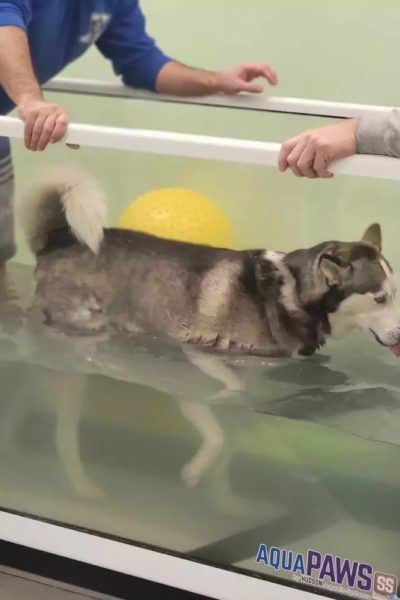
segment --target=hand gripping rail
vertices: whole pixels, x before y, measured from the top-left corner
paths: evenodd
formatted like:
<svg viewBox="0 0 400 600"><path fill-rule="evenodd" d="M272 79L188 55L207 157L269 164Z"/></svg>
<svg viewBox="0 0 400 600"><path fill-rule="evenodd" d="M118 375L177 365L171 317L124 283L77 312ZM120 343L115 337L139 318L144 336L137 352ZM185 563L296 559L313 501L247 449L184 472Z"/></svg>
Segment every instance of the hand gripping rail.
<svg viewBox="0 0 400 600"><path fill-rule="evenodd" d="M393 109L389 106L370 105L288 97L276 97L265 94L255 95L245 93L232 96L221 94L216 94L204 97L180 97L155 93L131 88L119 83L77 78L69 78L57 77L43 85L43 89L53 92L120 98L177 104L196 105L229 109L236 109L260 112L267 112L326 117L331 118L345 118L386 113Z"/></svg>
<svg viewBox="0 0 400 600"><path fill-rule="evenodd" d="M77 124L70 124L64 141L68 143L94 147L176 156L188 158L197 158L255 165L276 167L280 148L280 144L276 143L170 132L109 127L97 125ZM359 155L336 161L331 165L332 171L338 174L385 179L400 180L400 160L395 158L376 156L364 156ZM12 138L23 138L23 123L19 119L11 117L0 117L0 135Z"/></svg>

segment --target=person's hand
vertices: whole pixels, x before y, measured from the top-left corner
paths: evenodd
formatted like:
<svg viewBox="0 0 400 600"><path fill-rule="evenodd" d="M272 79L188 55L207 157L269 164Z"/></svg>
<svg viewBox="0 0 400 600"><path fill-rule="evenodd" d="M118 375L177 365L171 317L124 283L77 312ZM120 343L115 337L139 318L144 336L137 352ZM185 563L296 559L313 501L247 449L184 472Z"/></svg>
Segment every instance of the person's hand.
<svg viewBox="0 0 400 600"><path fill-rule="evenodd" d="M218 85L219 91L228 94L236 94L240 92L259 93L263 91L262 85L253 82L260 77L266 80L272 85L276 85L278 81L277 75L271 66L265 63L246 63L222 72L218 74Z"/></svg>
<svg viewBox="0 0 400 600"><path fill-rule="evenodd" d="M325 178L333 177L333 173L328 170L328 166L331 161L349 156L357 152L356 134L358 123L358 119L348 119L340 123L304 132L300 135L286 141L282 145L278 161L280 171L285 172L289 167L296 176L312 178L320 177Z"/></svg>
<svg viewBox="0 0 400 600"><path fill-rule="evenodd" d="M66 111L59 105L49 103L36 98L34 99L27 99L21 102L18 107L18 111L21 118L25 124L24 139L26 148L33 151L39 150L40 151L44 150L49 143L53 144L61 140L66 133L69 119Z"/></svg>

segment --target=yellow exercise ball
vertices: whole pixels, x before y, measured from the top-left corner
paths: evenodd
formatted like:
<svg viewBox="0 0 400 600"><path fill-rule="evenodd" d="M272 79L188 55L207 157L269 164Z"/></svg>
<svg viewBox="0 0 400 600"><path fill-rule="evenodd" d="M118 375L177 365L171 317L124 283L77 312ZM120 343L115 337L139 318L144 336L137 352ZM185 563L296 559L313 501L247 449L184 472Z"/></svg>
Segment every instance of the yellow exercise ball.
<svg viewBox="0 0 400 600"><path fill-rule="evenodd" d="M220 247L233 248L233 237L230 224L226 216L220 208L214 204L212 200L203 194L186 189L174 188L166 188L152 191L138 198L127 207L118 218L117 226L124 229L131 229L148 233L165 238Z"/></svg>

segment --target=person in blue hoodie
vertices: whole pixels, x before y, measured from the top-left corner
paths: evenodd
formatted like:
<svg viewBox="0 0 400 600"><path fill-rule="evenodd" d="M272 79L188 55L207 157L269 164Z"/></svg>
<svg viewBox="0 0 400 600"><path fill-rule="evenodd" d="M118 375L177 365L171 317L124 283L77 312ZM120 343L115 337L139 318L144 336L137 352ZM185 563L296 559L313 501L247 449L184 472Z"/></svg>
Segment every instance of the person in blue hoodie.
<svg viewBox="0 0 400 600"><path fill-rule="evenodd" d="M45 101L40 86L61 71L64 67L81 56L94 43L104 57L112 61L115 74L120 76L125 85L166 94L189 96L219 93L235 94L241 92L260 93L263 87L253 80L262 77L274 86L277 82L276 72L266 63L246 63L222 72L214 72L187 66L166 55L146 32L145 19L138 0L0 0L0 114L6 114L16 106L24 125L25 146L32 151L43 151L49 143L56 143L64 137L68 124L68 115L64 107ZM14 179L9 139L0 138L0 268L15 253L13 215L13 201Z"/></svg>

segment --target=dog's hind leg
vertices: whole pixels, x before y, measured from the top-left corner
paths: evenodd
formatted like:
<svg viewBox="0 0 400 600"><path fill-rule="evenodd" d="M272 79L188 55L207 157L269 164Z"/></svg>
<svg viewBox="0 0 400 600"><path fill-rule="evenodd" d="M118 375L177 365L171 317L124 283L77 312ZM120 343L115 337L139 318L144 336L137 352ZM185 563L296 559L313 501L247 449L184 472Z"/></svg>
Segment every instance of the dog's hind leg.
<svg viewBox="0 0 400 600"><path fill-rule="evenodd" d="M37 301L37 305L44 315L46 324L65 333L76 335L89 336L95 336L107 333L109 326L109 320L107 316L104 312L101 304L94 295L68 289L61 301L55 291L51 291L47 296L42 293ZM53 293L56 298L51 298Z"/></svg>
<svg viewBox="0 0 400 600"><path fill-rule="evenodd" d="M47 380L47 385L50 385L57 403L56 410L56 442L58 453L69 480L78 495L88 499L101 499L105 494L90 479L83 465L80 454L79 429L81 414L81 406L87 387L87 379L85 375L79 374L64 374L53 372Z"/></svg>

